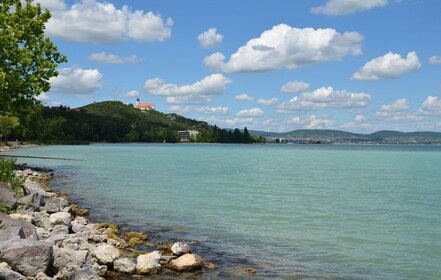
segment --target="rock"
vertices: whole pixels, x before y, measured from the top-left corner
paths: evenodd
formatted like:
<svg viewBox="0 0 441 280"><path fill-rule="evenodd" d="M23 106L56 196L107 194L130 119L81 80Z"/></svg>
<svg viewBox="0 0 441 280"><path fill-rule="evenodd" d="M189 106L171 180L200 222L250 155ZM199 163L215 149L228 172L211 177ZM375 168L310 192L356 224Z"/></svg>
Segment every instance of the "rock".
<svg viewBox="0 0 441 280"><path fill-rule="evenodd" d="M45 198L44 203L44 209L45 209L47 213L52 214L54 213L63 211L64 208L68 206L68 202L64 199L57 197L48 197L50 198Z"/></svg>
<svg viewBox="0 0 441 280"><path fill-rule="evenodd" d="M54 279L48 276L44 273L43 272L39 272L36 276L34 280L51 280Z"/></svg>
<svg viewBox="0 0 441 280"><path fill-rule="evenodd" d="M0 209L6 208L9 210L15 209L17 207L18 203L17 199L15 198L15 194L9 186L8 184L4 183L0 183Z"/></svg>
<svg viewBox="0 0 441 280"><path fill-rule="evenodd" d="M113 264L114 260L118 258L120 256L120 252L117 248L112 245L108 244L104 244L102 245L98 245L95 249L93 253L99 264L109 265Z"/></svg>
<svg viewBox="0 0 441 280"><path fill-rule="evenodd" d="M198 255L194 254L186 254L170 262L170 268L174 270L179 272L183 272L199 270L204 266L204 262L202 258Z"/></svg>
<svg viewBox="0 0 441 280"><path fill-rule="evenodd" d="M47 213L43 212L35 212L33 213L32 214L32 218L33 216L32 222L35 226L40 227L45 229L49 229L51 227L51 223L49 217L51 216Z"/></svg>
<svg viewBox="0 0 441 280"><path fill-rule="evenodd" d="M77 217L74 221L73 220L71 224L72 226L72 231L75 233L82 231L88 230L87 229L86 224L87 226L87 220L83 217Z"/></svg>
<svg viewBox="0 0 441 280"><path fill-rule="evenodd" d="M28 222L21 220L12 219L12 218L5 214L0 212L0 243L10 241L16 239L32 239L37 240L38 238L35 232L35 226Z"/></svg>
<svg viewBox="0 0 441 280"><path fill-rule="evenodd" d="M27 195L26 195L18 199L18 202L21 204L25 204L25 205L33 203L32 202L32 200L33 194L29 194Z"/></svg>
<svg viewBox="0 0 441 280"><path fill-rule="evenodd" d="M147 233L141 232L126 232L124 236L125 239L128 240L130 246L134 246L136 245L143 244L146 240L148 236Z"/></svg>
<svg viewBox="0 0 441 280"><path fill-rule="evenodd" d="M47 243L39 241L27 239L18 239L7 242L0 243L0 258L8 263L16 271L26 276L36 276L38 272L47 272L52 262L52 246Z"/></svg>
<svg viewBox="0 0 441 280"><path fill-rule="evenodd" d="M61 224L62 225L71 226L71 216L69 213L63 212L59 212L50 215L49 220L52 226L53 225L57 225Z"/></svg>
<svg viewBox="0 0 441 280"><path fill-rule="evenodd" d="M237 267L239 268L234 268L230 270L229 271L230 276L234 278L246 277L248 275L256 274L256 272L257 272L255 268L245 268Z"/></svg>
<svg viewBox="0 0 441 280"><path fill-rule="evenodd" d="M212 270L216 268L216 265L213 263L207 263L203 266L208 270Z"/></svg>
<svg viewBox="0 0 441 280"><path fill-rule="evenodd" d="M87 265L91 267L93 262L91 261L89 251L85 250L75 250L64 248L60 248L54 245L54 250L53 254L54 258L53 263L54 272L57 273L64 268L69 267L83 268Z"/></svg>
<svg viewBox="0 0 441 280"><path fill-rule="evenodd" d="M159 251L154 251L154 252L147 254L140 255L137 257L136 272L139 274L147 274L156 273L160 270L161 266L159 263L160 259L161 259L161 255Z"/></svg>
<svg viewBox="0 0 441 280"><path fill-rule="evenodd" d="M74 250L91 250L93 245L89 244L88 241L87 237L84 235L78 234L74 234L76 235L70 235L66 237L63 241L61 245L64 248L66 248Z"/></svg>
<svg viewBox="0 0 441 280"><path fill-rule="evenodd" d="M91 268L87 267L76 271L72 273L68 279L71 280L100 280L100 278L97 273L96 271Z"/></svg>
<svg viewBox="0 0 441 280"><path fill-rule="evenodd" d="M191 249L189 245L185 243L179 242L177 242L172 245L171 249L173 253L173 254L178 256L186 254L191 253Z"/></svg>
<svg viewBox="0 0 441 280"><path fill-rule="evenodd" d="M33 193L32 192L32 197L31 201L34 206L39 207L44 206L45 202L44 201L44 199L50 196L45 192L41 190L38 191Z"/></svg>
<svg viewBox="0 0 441 280"><path fill-rule="evenodd" d="M66 225L62 225L60 224L54 226L51 233L47 239L44 240L47 242L53 244L58 244L58 243L63 241L69 234L69 229Z"/></svg>
<svg viewBox="0 0 441 280"><path fill-rule="evenodd" d="M127 258L122 258L114 261L114 270L121 273L130 274L130 275L134 273L135 271L136 266L134 262Z"/></svg>
<svg viewBox="0 0 441 280"><path fill-rule="evenodd" d="M0 279L11 280L24 280L25 278L25 277L17 272L14 271L10 269L0 267Z"/></svg>
<svg viewBox="0 0 441 280"><path fill-rule="evenodd" d="M24 175L28 176L32 175L34 171L28 168L22 171L23 176Z"/></svg>
<svg viewBox="0 0 441 280"><path fill-rule="evenodd" d="M21 214L17 213L13 213L8 215L13 219L25 221L31 223L33 218L32 215L28 214Z"/></svg>

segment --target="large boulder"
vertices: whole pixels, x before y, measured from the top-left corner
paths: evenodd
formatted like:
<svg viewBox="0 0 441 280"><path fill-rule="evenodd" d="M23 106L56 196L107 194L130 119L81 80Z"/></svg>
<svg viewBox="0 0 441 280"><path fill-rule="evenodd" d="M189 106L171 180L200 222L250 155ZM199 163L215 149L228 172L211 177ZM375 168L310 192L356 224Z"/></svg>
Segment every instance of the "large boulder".
<svg viewBox="0 0 441 280"><path fill-rule="evenodd" d="M181 272L193 271L202 269L204 262L203 260L199 255L195 254L186 254L170 262L170 268L176 271Z"/></svg>
<svg viewBox="0 0 441 280"><path fill-rule="evenodd" d="M98 245L93 252L93 254L97 260L99 264L108 265L112 265L115 260L120 256L120 251L115 246L108 244L101 244L103 245Z"/></svg>
<svg viewBox="0 0 441 280"><path fill-rule="evenodd" d="M75 250L64 248L60 248L54 245L53 252L53 256L54 258L53 263L54 273L57 273L64 268L69 267L74 267L78 269L88 266L92 267L92 263L90 257L89 251L85 250Z"/></svg>
<svg viewBox="0 0 441 280"><path fill-rule="evenodd" d="M159 251L155 251L148 254L139 255L137 259L136 270L137 274L149 274L156 273L160 270L161 266L159 262L161 258L161 255Z"/></svg>
<svg viewBox="0 0 441 280"><path fill-rule="evenodd" d="M191 253L191 249L189 245L185 243L179 242L177 242L172 245L171 249L173 253L173 254L178 256L186 254Z"/></svg>
<svg viewBox="0 0 441 280"><path fill-rule="evenodd" d="M58 213L51 214L49 218L50 223L54 226L57 225L65 225L69 227L71 226L71 216L69 213L63 212L56 212Z"/></svg>
<svg viewBox="0 0 441 280"><path fill-rule="evenodd" d="M57 197L49 197L44 199L44 205L43 209L46 210L47 213L51 214L63 211L64 208L68 206L68 202L65 199Z"/></svg>
<svg viewBox="0 0 441 280"><path fill-rule="evenodd" d="M0 266L0 279L11 280L24 280L25 278L25 277L17 272L14 271L10 269L2 268Z"/></svg>
<svg viewBox="0 0 441 280"><path fill-rule="evenodd" d="M30 223L26 221L14 219L5 214L0 212L0 244L5 241L7 242L14 239L31 239L38 240L37 236L35 232L35 226Z"/></svg>
<svg viewBox="0 0 441 280"><path fill-rule="evenodd" d="M69 278L69 280L100 280L100 278L97 272L91 268L87 267L76 271L71 274Z"/></svg>
<svg viewBox="0 0 441 280"><path fill-rule="evenodd" d="M127 258L121 258L114 261L114 270L121 273L130 274L130 275L134 273L135 272L136 264L131 260Z"/></svg>
<svg viewBox="0 0 441 280"><path fill-rule="evenodd" d="M36 276L38 272L47 272L52 263L52 247L49 243L28 239L16 239L0 243L0 259L5 261L16 271L26 276Z"/></svg>
<svg viewBox="0 0 441 280"><path fill-rule="evenodd" d="M9 209L15 209L17 206L18 202L16 198L15 199L15 194L7 183L0 182L0 209L6 208Z"/></svg>

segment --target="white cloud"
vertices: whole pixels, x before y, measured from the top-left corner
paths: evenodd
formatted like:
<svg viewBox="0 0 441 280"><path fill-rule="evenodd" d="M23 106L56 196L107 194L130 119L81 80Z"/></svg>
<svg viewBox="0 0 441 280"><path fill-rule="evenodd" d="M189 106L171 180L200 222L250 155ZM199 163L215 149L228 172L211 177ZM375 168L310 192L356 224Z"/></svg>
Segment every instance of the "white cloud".
<svg viewBox="0 0 441 280"><path fill-rule="evenodd" d="M161 15L150 12L145 13L141 10L132 11L128 6L124 6L119 10L111 3L92 0L83 0L68 8L60 6L61 1L54 1L53 6L59 8L52 11L52 16L46 25L46 33L51 37L80 42L106 43L119 42L129 38L142 42L149 41L163 41L171 36L172 19L163 20Z"/></svg>
<svg viewBox="0 0 441 280"><path fill-rule="evenodd" d="M422 117L417 115L410 110L410 104L408 100L404 98L395 101L389 105L382 105L379 111L375 112L375 117L381 119L385 121L418 121L422 119Z"/></svg>
<svg viewBox="0 0 441 280"><path fill-rule="evenodd" d="M244 93L241 94L234 97L235 100L244 101L254 101L255 99L251 97Z"/></svg>
<svg viewBox="0 0 441 280"><path fill-rule="evenodd" d="M267 106L271 106L277 103L278 101L278 99L276 98L273 98L269 99L259 99L257 102L258 104Z"/></svg>
<svg viewBox="0 0 441 280"><path fill-rule="evenodd" d="M211 102L212 102L213 98L211 96L199 95L185 95L183 96L167 96L166 98L166 102L170 104L191 104L196 105L207 104Z"/></svg>
<svg viewBox="0 0 441 280"><path fill-rule="evenodd" d="M364 93L353 93L345 91L336 91L331 87L323 87L311 92L307 92L293 98L289 101L281 104L281 106L277 109L281 112L324 109L328 108L339 109L344 109L367 106L371 100L371 95Z"/></svg>
<svg viewBox="0 0 441 280"><path fill-rule="evenodd" d="M216 95L220 95L226 91L226 85L232 81L221 74L213 74L206 77L200 81L198 81L191 85L183 85L181 86L173 84L168 84L164 81L158 78L150 79L145 82L144 87L150 94L154 95L165 96L200 95L209 96Z"/></svg>
<svg viewBox="0 0 441 280"><path fill-rule="evenodd" d="M354 120L358 122L362 122L366 120L366 117L363 115L356 115L354 118Z"/></svg>
<svg viewBox="0 0 441 280"><path fill-rule="evenodd" d="M313 115L309 115L311 116L307 117L305 121L306 121L305 128L308 129L326 129L332 127L332 126L334 123L334 121L329 119L325 116L324 117L320 117Z"/></svg>
<svg viewBox="0 0 441 280"><path fill-rule="evenodd" d="M192 111L192 108L187 106L186 107L182 107L178 105L174 105L169 107L168 106L168 111L173 113L180 114L184 114L188 113Z"/></svg>
<svg viewBox="0 0 441 280"><path fill-rule="evenodd" d="M422 104L419 110L418 109L418 113L425 115L432 115L441 116L441 100L439 97L433 96L428 96L424 102Z"/></svg>
<svg viewBox="0 0 441 280"><path fill-rule="evenodd" d="M433 56L429 59L429 63L432 64L441 64L441 56Z"/></svg>
<svg viewBox="0 0 441 280"><path fill-rule="evenodd" d="M37 100L42 101L46 101L50 100L50 97L46 94L48 93L43 92L39 94L36 98Z"/></svg>
<svg viewBox="0 0 441 280"><path fill-rule="evenodd" d="M311 12L316 14L337 15L341 15L352 14L361 11L384 6L388 4L388 0L364 0L360 1L354 0L328 0L328 2L323 6L316 7L311 9Z"/></svg>
<svg viewBox="0 0 441 280"><path fill-rule="evenodd" d="M303 120L299 117L294 117L288 122L295 124L302 124L303 122Z"/></svg>
<svg viewBox="0 0 441 280"><path fill-rule="evenodd" d="M315 63L333 60L337 60L349 54L356 55L361 54L361 43L363 36L356 32L347 32L342 34L333 29L319 29L307 28L301 29L291 27L285 24L280 24L262 33L260 37L248 41L245 46L240 47L236 53L232 54L228 62L224 62L225 56L220 53L215 53L205 58L204 62L207 67L215 71L230 72L265 71L284 68L291 69L297 68Z"/></svg>
<svg viewBox="0 0 441 280"><path fill-rule="evenodd" d="M51 11L53 13L58 11L62 11L66 9L66 4L65 6L64 0L40 0L42 1L38 1L43 9L47 9Z"/></svg>
<svg viewBox="0 0 441 280"><path fill-rule="evenodd" d="M227 115L229 110L228 107L200 107L202 108L198 108L194 109L198 112L199 112L211 115Z"/></svg>
<svg viewBox="0 0 441 280"><path fill-rule="evenodd" d="M63 93L72 94L79 96L91 94L94 91L101 88L103 85L102 74L96 69L82 69L76 66L68 68L58 69L59 75L50 79L51 87L51 92Z"/></svg>
<svg viewBox="0 0 441 280"><path fill-rule="evenodd" d="M208 122L212 124L215 124L219 126L232 128L235 127L243 127L247 125L251 124L255 121L254 120L253 118L241 118L225 119L221 119L212 117L207 120L208 119L203 119L206 120Z"/></svg>
<svg viewBox="0 0 441 280"><path fill-rule="evenodd" d="M126 98L132 98L137 97L139 96L139 92L135 90L131 90L133 91L130 91L124 94L123 97Z"/></svg>
<svg viewBox="0 0 441 280"><path fill-rule="evenodd" d="M309 88L310 84L302 81L290 81L281 87L281 91L287 93L291 93L300 92L305 90Z"/></svg>
<svg viewBox="0 0 441 280"><path fill-rule="evenodd" d="M111 54L107 54L106 52L103 52L99 53L93 53L89 55L89 60L105 63L112 64L134 63L138 63L142 60L141 59L135 55L131 55L123 57L117 55Z"/></svg>
<svg viewBox="0 0 441 280"><path fill-rule="evenodd" d="M260 117L264 115L264 111L259 108L251 108L253 109L243 110L239 111L236 115L238 117L244 118L249 117Z"/></svg>
<svg viewBox="0 0 441 280"><path fill-rule="evenodd" d="M211 28L209 29L198 36L198 39L201 47L207 49L216 47L222 44L223 37L221 34L217 33L217 29L215 28Z"/></svg>
<svg viewBox="0 0 441 280"><path fill-rule="evenodd" d="M378 80L384 78L397 78L406 72L416 71L420 68L421 64L415 51L407 53L407 58L401 58L400 54L395 54L391 52L388 53L383 56L374 59L365 64L362 68L352 76L352 79L359 80Z"/></svg>

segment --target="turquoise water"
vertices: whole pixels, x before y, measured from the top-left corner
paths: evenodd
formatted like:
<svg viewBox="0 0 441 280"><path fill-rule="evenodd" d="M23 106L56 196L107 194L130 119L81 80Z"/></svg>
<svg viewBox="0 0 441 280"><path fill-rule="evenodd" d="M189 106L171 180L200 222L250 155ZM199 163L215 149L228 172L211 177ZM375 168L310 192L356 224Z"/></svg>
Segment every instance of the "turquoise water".
<svg viewBox="0 0 441 280"><path fill-rule="evenodd" d="M58 176L53 183L57 189L65 192L83 205L91 207L95 218L116 221L129 227L147 230L159 238L179 238L198 241L194 250L208 260L218 264L219 268L211 273L220 277L230 268L240 266L257 268L257 276L292 279L441 279L441 146L287 145L210 145L98 144L87 146L53 146L15 150L14 154L74 158L83 161L25 160L31 164L54 167Z"/></svg>

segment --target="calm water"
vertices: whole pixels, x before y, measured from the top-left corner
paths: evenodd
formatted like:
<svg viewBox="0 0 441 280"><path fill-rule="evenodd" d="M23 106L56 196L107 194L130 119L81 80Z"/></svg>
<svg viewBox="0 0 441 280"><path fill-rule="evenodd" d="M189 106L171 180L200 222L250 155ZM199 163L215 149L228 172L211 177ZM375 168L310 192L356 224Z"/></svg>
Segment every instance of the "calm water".
<svg viewBox="0 0 441 280"><path fill-rule="evenodd" d="M58 177L53 183L56 189L64 191L81 204L93 208L93 218L111 220L130 227L150 231L155 238L197 240L195 251L220 266L211 276L222 277L232 267L257 267L257 276L292 279L441 279L441 146L411 146L299 145L176 145L105 144L86 146L53 146L15 150L14 154L74 158L82 161L25 160L31 164L54 167Z"/></svg>

